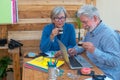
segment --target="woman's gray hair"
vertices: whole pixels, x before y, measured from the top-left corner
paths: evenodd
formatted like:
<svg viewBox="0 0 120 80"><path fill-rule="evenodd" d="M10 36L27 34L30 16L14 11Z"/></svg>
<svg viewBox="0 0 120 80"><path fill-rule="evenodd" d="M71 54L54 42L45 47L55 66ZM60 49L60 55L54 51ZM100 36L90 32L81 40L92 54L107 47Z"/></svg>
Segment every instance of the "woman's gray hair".
<svg viewBox="0 0 120 80"><path fill-rule="evenodd" d="M53 19L59 15L60 13L64 12L65 16L66 17L67 17L67 13L66 9L62 6L58 6L54 8L51 12L50 18Z"/></svg>
<svg viewBox="0 0 120 80"><path fill-rule="evenodd" d="M84 15L90 18L94 18L92 17L97 16L100 20L100 16L98 11L96 7L92 5L85 5L83 6L79 9L77 13L77 17L81 17L79 16Z"/></svg>

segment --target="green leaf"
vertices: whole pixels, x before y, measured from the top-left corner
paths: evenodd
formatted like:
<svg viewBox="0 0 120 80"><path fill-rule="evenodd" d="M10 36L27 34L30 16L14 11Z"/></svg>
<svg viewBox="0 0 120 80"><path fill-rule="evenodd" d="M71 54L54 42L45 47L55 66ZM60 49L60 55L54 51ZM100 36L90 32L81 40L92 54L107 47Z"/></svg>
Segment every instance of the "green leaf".
<svg viewBox="0 0 120 80"><path fill-rule="evenodd" d="M77 18L77 11L75 14L75 19L76 21L75 22L77 23L79 30L82 26L82 24L79 18L78 16Z"/></svg>
<svg viewBox="0 0 120 80"><path fill-rule="evenodd" d="M2 78L6 76L7 75L7 71L6 70L8 65L12 63L12 61L10 57L9 56L5 56L5 57L0 58L0 79L2 76Z"/></svg>
<svg viewBox="0 0 120 80"><path fill-rule="evenodd" d="M77 24L79 29L83 26L82 25L80 20L77 16L76 21Z"/></svg>

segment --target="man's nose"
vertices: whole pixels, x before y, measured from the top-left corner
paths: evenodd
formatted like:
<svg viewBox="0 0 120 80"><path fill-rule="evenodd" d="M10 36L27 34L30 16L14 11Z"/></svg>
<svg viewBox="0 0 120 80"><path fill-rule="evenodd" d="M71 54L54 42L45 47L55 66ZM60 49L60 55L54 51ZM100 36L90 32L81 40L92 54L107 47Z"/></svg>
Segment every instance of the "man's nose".
<svg viewBox="0 0 120 80"><path fill-rule="evenodd" d="M84 23L81 25L85 28L87 25Z"/></svg>

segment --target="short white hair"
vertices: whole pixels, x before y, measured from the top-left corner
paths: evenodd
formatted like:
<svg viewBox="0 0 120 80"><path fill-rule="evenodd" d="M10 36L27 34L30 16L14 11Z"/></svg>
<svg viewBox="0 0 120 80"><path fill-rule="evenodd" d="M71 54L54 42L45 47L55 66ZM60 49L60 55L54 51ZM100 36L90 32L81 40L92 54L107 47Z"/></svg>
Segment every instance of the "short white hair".
<svg viewBox="0 0 120 80"><path fill-rule="evenodd" d="M51 12L50 18L52 19L56 17L61 13L64 12L65 16L66 17L67 17L67 13L66 9L62 6L58 6L54 8Z"/></svg>
<svg viewBox="0 0 120 80"><path fill-rule="evenodd" d="M97 16L100 20L100 16L98 10L95 6L91 5L84 5L78 10L77 15L77 17L81 17L79 16L84 15L90 18L94 18L92 17Z"/></svg>

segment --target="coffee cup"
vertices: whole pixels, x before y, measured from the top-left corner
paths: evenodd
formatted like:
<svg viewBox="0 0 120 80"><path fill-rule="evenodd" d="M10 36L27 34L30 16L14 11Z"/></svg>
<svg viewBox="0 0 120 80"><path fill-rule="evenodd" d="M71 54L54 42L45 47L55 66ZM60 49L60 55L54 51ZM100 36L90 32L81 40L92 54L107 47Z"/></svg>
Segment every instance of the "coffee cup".
<svg viewBox="0 0 120 80"><path fill-rule="evenodd" d="M59 28L59 34L63 34L63 28Z"/></svg>

